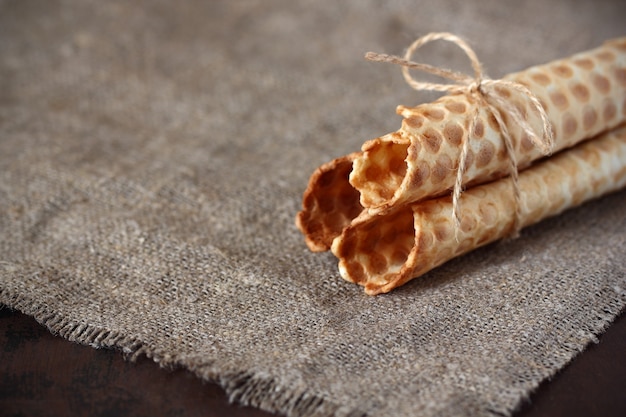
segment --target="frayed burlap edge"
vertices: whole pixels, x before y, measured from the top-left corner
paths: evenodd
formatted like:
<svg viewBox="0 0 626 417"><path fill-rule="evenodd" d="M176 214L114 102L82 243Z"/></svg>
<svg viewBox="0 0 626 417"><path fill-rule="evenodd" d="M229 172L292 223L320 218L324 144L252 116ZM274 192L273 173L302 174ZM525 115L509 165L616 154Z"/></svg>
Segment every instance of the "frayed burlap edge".
<svg viewBox="0 0 626 417"><path fill-rule="evenodd" d="M0 287L0 304L28 315L47 328L53 334L63 337L69 341L95 348L117 349L122 351L125 359L134 362L143 354L164 368L170 369L183 368L205 381L218 384L225 392L230 403L255 407L268 412L283 414L290 417L324 416L333 417L365 417L370 414L361 410L339 405L309 391L307 387L287 389L270 376L257 374L244 370L223 369L215 358L209 358L202 364L188 365L174 354L161 351L158 347L149 346L137 338L124 334L123 332L80 323L24 297ZM578 330L585 332L583 342L578 344L560 343L561 351L567 353L569 358L556 366L554 362L544 368L550 370L546 375L524 387L519 386L519 399L513 404L485 404L485 414L497 416L509 416L523 405L542 382L552 379L557 373L590 345L598 342L598 336L604 332L620 313L626 310L626 289L618 288L615 297L606 300L605 305L597 310L586 310L586 315L580 319Z"/></svg>
<svg viewBox="0 0 626 417"><path fill-rule="evenodd" d="M72 342L98 349L102 348L120 350L127 361L134 362L143 354L163 368L172 370L180 368L188 370L204 381L218 384L225 392L230 403L254 407L269 412L283 414L290 417L323 416L334 417L366 417L368 414L360 410L338 405L309 391L305 386L294 389L287 389L270 376L260 375L245 370L223 369L215 358L207 358L203 364L190 366L174 354L162 351L157 347L147 345L138 338L127 335L120 331L80 323L22 296L13 293L0 287L0 308L5 307L33 317L39 323L47 328L51 333Z"/></svg>

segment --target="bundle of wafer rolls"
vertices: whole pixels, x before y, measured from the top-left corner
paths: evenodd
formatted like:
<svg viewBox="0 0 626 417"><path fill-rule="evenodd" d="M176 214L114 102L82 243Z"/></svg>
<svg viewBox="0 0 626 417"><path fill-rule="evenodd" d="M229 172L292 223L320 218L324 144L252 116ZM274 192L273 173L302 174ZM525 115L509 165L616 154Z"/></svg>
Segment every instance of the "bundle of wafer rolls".
<svg viewBox="0 0 626 417"><path fill-rule="evenodd" d="M363 143L361 150L326 163L313 172L303 198L302 211L297 215L296 223L311 251L331 251L339 260L339 272L344 279L362 285L370 295L388 292L453 258L489 243L512 235L516 230L626 186L626 37L605 42L598 48L506 76L503 83L494 85L498 99L487 105L476 94L477 85L454 91L433 102L411 107L398 106L397 113L404 117L400 130ZM538 145L531 134L547 129L551 137L550 155ZM447 39L451 34L435 34L428 40Z"/></svg>

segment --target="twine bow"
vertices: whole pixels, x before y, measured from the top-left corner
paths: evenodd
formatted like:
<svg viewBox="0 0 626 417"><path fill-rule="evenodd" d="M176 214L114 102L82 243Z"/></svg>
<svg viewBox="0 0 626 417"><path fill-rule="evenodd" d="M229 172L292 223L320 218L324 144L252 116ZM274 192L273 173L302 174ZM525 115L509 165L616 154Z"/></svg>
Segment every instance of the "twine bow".
<svg viewBox="0 0 626 417"><path fill-rule="evenodd" d="M407 83L416 90L426 90L450 93L450 94L463 93L474 98L480 105L476 106L470 122L470 136L474 131L482 105L492 113L500 129L510 164L509 169L512 180L516 214L511 235L516 237L519 232L522 209L517 160L511 136L503 119L501 111L509 115L541 152L546 155L552 152L554 141L551 124L545 110L535 95L523 85L512 81L488 79L484 74L482 66L475 53L464 40L455 35L443 32L429 34L416 40L407 50L404 58L390 55L368 52L365 57L372 61L394 63L402 66L403 75ZM411 61L411 57L415 51L425 44L437 40L442 40L450 42L461 48L470 60L474 73L473 77L462 73L425 64ZM470 145L469 136L463 140L452 197L454 219L457 234L461 223L459 212L460 198L463 188L463 177L467 169L467 161ZM535 111L539 114L543 125L539 136L519 111L500 91L512 90L526 97ZM443 84L417 81L410 74L409 69L415 69L454 81L456 84Z"/></svg>

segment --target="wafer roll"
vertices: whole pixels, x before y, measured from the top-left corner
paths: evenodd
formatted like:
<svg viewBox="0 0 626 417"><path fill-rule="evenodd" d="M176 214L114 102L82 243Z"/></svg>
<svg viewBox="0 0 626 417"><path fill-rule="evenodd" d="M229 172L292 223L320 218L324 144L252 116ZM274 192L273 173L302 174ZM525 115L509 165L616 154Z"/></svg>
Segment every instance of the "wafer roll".
<svg viewBox="0 0 626 417"><path fill-rule="evenodd" d="M343 278L364 286L367 294L373 295L387 292L419 276L449 260L484 245L507 236L515 220L515 204L510 177L469 189L462 194L461 226L456 237L453 223L451 198L447 196L402 206L382 216L373 215L365 211L333 241L331 250L339 259L339 271ZM536 164L520 174L519 183L522 199L521 226L527 226L589 200L626 186L626 127L625 125Z"/></svg>
<svg viewBox="0 0 626 417"><path fill-rule="evenodd" d="M349 181L360 192L360 203L371 211L381 211L390 207L442 195L454 187L462 143L469 139L470 149L463 181L468 186L486 182L505 176L510 172L511 165L498 124L492 113L485 107L480 108L474 132L468 132L477 104L472 96L467 94L445 95L436 101L412 108L401 106L396 110L404 119L400 130L365 143L362 148L363 153L355 159ZM554 152L567 148L616 126L626 120L626 37L607 42L599 48L506 76L504 80L517 82L527 87L538 99L544 108L552 125L555 143ZM514 122L505 109L500 109L512 140L519 171L543 155L518 124ZM517 91L500 89L501 96L511 103L536 132L541 132L542 122L538 112L533 110L530 100Z"/></svg>

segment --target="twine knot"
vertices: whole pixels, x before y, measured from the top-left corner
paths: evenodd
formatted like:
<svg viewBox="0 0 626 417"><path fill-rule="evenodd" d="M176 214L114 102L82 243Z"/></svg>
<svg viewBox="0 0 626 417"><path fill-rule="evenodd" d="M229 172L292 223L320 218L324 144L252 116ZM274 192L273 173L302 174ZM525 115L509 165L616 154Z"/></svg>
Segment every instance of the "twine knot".
<svg viewBox="0 0 626 417"><path fill-rule="evenodd" d="M458 163L457 173L452 195L453 207L453 217L455 222L457 239L461 223L459 211L460 199L463 188L463 177L467 169L467 161L469 150L469 136L473 134L478 121L481 105L488 109L496 121L500 129L509 160L509 171L512 181L515 206L515 216L510 235L515 238L519 233L522 213L521 194L519 184L517 159L511 136L502 115L502 111L508 115L523 131L532 142L545 155L551 154L554 144L552 127L545 110L535 95L524 85L512 81L490 79L484 75L483 68L474 51L464 40L453 34L443 32L441 33L431 33L418 39L407 49L404 58L391 55L369 52L364 56L371 61L394 63L402 66L402 73L407 83L414 89L443 92L450 94L463 93L473 98L479 104L475 106L474 115L470 120L468 139L464 137ZM423 63L417 63L410 60L415 51L425 44L436 40L442 40L450 42L462 49L469 59L474 72L473 76ZM507 99L503 92L508 90L520 93L530 102L532 109L540 116L542 123L541 131L538 135L517 108ZM444 84L419 81L411 76L409 69L415 69L454 81L454 83Z"/></svg>

